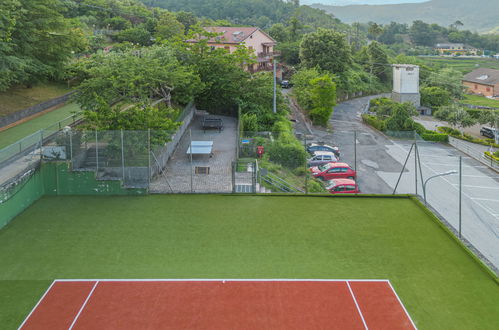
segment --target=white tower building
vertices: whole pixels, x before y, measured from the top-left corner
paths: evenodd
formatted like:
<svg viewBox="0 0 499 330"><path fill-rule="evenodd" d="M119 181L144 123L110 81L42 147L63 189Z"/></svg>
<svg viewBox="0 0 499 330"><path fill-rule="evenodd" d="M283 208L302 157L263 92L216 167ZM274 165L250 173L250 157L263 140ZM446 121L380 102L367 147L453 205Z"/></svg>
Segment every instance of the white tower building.
<svg viewBox="0 0 499 330"><path fill-rule="evenodd" d="M419 66L415 65L405 64L393 64L393 84L392 99L397 102L401 103L406 102L411 102L414 106L419 107L420 105L419 78Z"/></svg>

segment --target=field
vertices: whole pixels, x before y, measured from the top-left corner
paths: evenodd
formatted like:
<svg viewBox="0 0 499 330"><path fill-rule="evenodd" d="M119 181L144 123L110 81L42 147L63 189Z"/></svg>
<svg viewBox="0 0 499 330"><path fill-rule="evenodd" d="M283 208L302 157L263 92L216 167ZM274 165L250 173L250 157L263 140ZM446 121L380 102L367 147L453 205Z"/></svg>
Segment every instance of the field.
<svg viewBox="0 0 499 330"><path fill-rule="evenodd" d="M4 92L0 92L0 117L29 107L37 104L63 95L71 90L65 84L47 83L42 85L38 85L31 88L26 88L23 86L14 87Z"/></svg>
<svg viewBox="0 0 499 330"><path fill-rule="evenodd" d="M464 99L462 101L463 103L475 105L479 106L483 106L495 108L499 108L499 100L488 99L488 98L482 96L474 95L464 95Z"/></svg>
<svg viewBox="0 0 499 330"><path fill-rule="evenodd" d="M389 279L418 327L422 329L493 329L499 322L497 310L499 292L498 283L416 203L408 198L340 198L272 196L176 195L155 195L140 197L43 197L0 231L0 323L3 329L16 329L54 279L159 278L192 278Z"/></svg>
<svg viewBox="0 0 499 330"><path fill-rule="evenodd" d="M30 120L2 131L0 131L0 149L5 147L41 129L45 129L51 125L72 115L75 111L79 111L80 109L78 105L74 103L71 103L34 118Z"/></svg>
<svg viewBox="0 0 499 330"><path fill-rule="evenodd" d="M438 67L451 67L462 72L465 74L470 72L479 67L490 68L499 70L499 60L490 58L471 58L449 57L432 57L420 56L418 58L426 62L427 64Z"/></svg>

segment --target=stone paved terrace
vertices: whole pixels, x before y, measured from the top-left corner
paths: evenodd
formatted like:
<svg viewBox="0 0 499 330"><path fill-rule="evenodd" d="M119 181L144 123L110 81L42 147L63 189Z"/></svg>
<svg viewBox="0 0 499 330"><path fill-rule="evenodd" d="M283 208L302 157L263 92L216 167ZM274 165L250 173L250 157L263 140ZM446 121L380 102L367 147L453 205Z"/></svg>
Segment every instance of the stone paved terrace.
<svg viewBox="0 0 499 330"><path fill-rule="evenodd" d="M220 132L215 129L208 130L204 133L202 127L202 116L196 116L182 137L176 150L168 162L166 169L166 175L159 176L150 184L150 192L155 193L228 193L232 192L232 163L236 158L237 128L237 118L222 116L216 116L223 119L224 129ZM190 143L189 136L189 131L191 129L192 141L213 141L213 153L212 157L205 155L193 155L192 158L193 183L191 191L191 168L189 155L186 153ZM194 169L198 166L209 167L209 174L195 174Z"/></svg>

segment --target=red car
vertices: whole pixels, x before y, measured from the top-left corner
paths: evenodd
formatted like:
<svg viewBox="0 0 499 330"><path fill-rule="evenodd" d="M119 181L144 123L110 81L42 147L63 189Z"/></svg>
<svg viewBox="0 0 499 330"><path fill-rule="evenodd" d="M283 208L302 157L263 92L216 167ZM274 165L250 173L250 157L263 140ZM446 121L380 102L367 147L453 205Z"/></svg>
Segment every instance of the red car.
<svg viewBox="0 0 499 330"><path fill-rule="evenodd" d="M316 178L326 181L333 179L345 178L348 179L355 179L356 175L356 171L353 170L348 164L344 163L329 163L311 168L312 175Z"/></svg>
<svg viewBox="0 0 499 330"><path fill-rule="evenodd" d="M330 180L329 183L326 187L326 188L329 192L333 194L354 193L358 193L362 192L360 191L358 186L354 180L348 179L333 179L335 180Z"/></svg>

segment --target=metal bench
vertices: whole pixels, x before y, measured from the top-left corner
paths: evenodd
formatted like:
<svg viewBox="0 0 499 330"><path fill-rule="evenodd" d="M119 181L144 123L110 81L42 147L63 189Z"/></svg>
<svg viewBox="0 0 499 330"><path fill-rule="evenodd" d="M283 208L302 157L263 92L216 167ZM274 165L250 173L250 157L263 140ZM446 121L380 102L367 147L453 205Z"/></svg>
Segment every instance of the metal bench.
<svg viewBox="0 0 499 330"><path fill-rule="evenodd" d="M220 133L223 129L223 121L221 118L205 117L202 123L203 131L206 132L206 129L218 129L218 130Z"/></svg>

